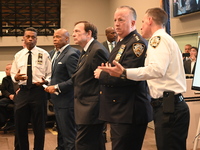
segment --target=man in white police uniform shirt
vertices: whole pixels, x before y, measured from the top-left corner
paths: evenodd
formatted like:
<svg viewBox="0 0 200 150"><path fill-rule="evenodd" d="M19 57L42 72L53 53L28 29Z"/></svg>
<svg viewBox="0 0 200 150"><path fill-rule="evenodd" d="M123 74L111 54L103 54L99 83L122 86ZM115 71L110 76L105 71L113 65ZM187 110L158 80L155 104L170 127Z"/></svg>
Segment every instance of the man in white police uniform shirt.
<svg viewBox="0 0 200 150"><path fill-rule="evenodd" d="M189 120L189 109L183 98L182 93L186 91L186 83L181 52L177 44L174 39L165 32L164 27L167 21L167 15L162 9L158 8L152 8L147 11L143 19L141 31L144 38L150 38L149 41L147 53L147 57L145 61L145 67L136 68L128 69L123 68L120 64L113 60L114 67L111 67L111 64L107 64L104 66L98 67L101 69L109 73L113 76L130 79L138 81L143 80L147 80L150 91L150 94L152 98L151 102L154 110L154 119L155 127L156 143L158 150L186 150L186 140L188 132Z"/></svg>
<svg viewBox="0 0 200 150"><path fill-rule="evenodd" d="M29 150L28 133L28 124L30 120L33 127L34 135L34 150L43 150L44 148L45 124L45 120L47 111L46 110L47 96L42 85L48 82L44 79L49 79L51 74L51 61L48 52L36 46L37 40L37 30L30 27L25 30L23 38L25 46L26 47L15 54L14 59L11 70L11 76L13 81L18 83L20 90L16 95L14 100L15 104L15 146L15 150Z"/></svg>

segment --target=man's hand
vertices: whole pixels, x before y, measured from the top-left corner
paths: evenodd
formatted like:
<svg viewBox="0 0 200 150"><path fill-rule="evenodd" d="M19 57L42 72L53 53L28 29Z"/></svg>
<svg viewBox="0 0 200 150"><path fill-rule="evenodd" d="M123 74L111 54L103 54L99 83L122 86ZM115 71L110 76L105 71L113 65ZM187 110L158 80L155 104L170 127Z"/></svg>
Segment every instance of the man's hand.
<svg viewBox="0 0 200 150"><path fill-rule="evenodd" d="M14 98L14 94L10 94L9 96L10 100L13 100Z"/></svg>
<svg viewBox="0 0 200 150"><path fill-rule="evenodd" d="M50 86L49 86L44 89L45 91L52 94L56 92L56 90L54 86L54 85Z"/></svg>
<svg viewBox="0 0 200 150"><path fill-rule="evenodd" d="M28 75L27 77L26 74L20 74L20 68L15 76L15 79L16 81L23 80L23 81L28 79Z"/></svg>
<svg viewBox="0 0 200 150"><path fill-rule="evenodd" d="M99 79L100 75L102 70L98 68L94 71L94 77L97 79Z"/></svg>
<svg viewBox="0 0 200 150"><path fill-rule="evenodd" d="M120 76L123 72L125 68L119 63L118 62L114 60L113 63L115 65L113 68L110 63L106 63L105 66L99 66L98 68L102 70L103 71L108 72L111 76L120 77Z"/></svg>
<svg viewBox="0 0 200 150"><path fill-rule="evenodd" d="M42 86L44 84L48 84L48 80L47 82L44 77L40 78L43 80L40 82L34 82L34 84L36 84L38 86Z"/></svg>

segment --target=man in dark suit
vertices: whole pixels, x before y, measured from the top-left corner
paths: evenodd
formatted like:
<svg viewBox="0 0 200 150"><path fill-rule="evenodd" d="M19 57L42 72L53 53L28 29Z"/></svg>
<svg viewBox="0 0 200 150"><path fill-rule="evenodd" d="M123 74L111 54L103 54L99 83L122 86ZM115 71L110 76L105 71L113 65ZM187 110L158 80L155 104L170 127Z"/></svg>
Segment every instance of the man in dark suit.
<svg viewBox="0 0 200 150"><path fill-rule="evenodd" d="M100 106L100 112L99 119L109 122L111 127L112 150L141 150L143 141L147 126L148 122L152 120L152 109L150 103L151 98L148 93L148 89L146 81L133 81L125 79L123 76L120 78L111 76L107 73L97 68L95 71L95 78L99 79L101 85ZM121 64L126 68L136 68L144 66L144 62L147 48L147 41L141 37L141 35L137 32L135 24L136 18L136 13L134 9L128 6L122 6L117 9L114 16L115 24L116 31L119 37L120 41L113 50L110 55L108 63L110 63L114 60L118 61Z"/></svg>
<svg viewBox="0 0 200 150"><path fill-rule="evenodd" d="M75 73L72 78L74 83L75 97L74 95L75 115L75 121L78 126L76 142L76 150L105 150L105 142L103 138L103 128L104 122L98 119L99 113L99 81L94 78L94 73L93 73L97 66L101 65L101 63L107 62L108 57L109 53L102 44L97 41L97 31L96 27L92 24L86 21L81 21L76 23L73 32L74 43L79 45L83 48L81 57L80 57L78 65Z"/></svg>
<svg viewBox="0 0 200 150"><path fill-rule="evenodd" d="M14 84L11 78L10 72L12 65L13 64L7 64L6 67L5 71L6 73L6 77L4 77L2 81L1 90L3 98L0 99L0 116L1 116L0 120L4 119L3 120L5 124L4 125L1 129L3 130L7 130L13 127L14 127L14 101L15 91L17 90L18 86L15 82Z"/></svg>
<svg viewBox="0 0 200 150"><path fill-rule="evenodd" d="M50 52L50 55L52 59L52 68L51 83L50 81L51 86L48 86L45 90L50 93L51 93L51 100L54 106L54 110L56 118L56 121L58 129L58 133L60 137L58 140L58 145L57 150L74 150L75 148L76 127L74 117L74 93L73 84L71 80L71 77L74 72L76 68L80 52L79 50L74 48L69 45L69 34L66 29L59 29L55 31L53 38L54 45L56 49L56 53L55 50L54 50ZM57 95L54 93L56 92L60 93Z"/></svg>
<svg viewBox="0 0 200 150"><path fill-rule="evenodd" d="M112 51L116 44L117 34L114 28L113 27L109 27L107 28L106 28L105 32L107 39L107 40L102 43L109 52L110 53Z"/></svg>
<svg viewBox="0 0 200 150"><path fill-rule="evenodd" d="M186 74L194 74L195 69L196 65L196 61L198 52L198 48L196 47L191 47L190 54L190 56L188 60L186 61L184 61L184 69Z"/></svg>

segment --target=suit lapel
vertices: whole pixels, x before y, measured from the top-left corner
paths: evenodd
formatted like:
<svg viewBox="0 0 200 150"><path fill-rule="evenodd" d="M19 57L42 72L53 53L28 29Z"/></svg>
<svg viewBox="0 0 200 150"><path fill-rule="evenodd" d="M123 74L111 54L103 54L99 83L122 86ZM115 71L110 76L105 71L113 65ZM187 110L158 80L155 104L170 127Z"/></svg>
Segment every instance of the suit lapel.
<svg viewBox="0 0 200 150"><path fill-rule="evenodd" d="M95 41L95 39L90 45L87 50L85 54L81 57L83 58L80 57L78 62L79 62L77 66L77 69L76 69L74 74L84 65L90 52L91 51Z"/></svg>
<svg viewBox="0 0 200 150"><path fill-rule="evenodd" d="M105 46L106 44L106 48L110 54L109 47L107 42L106 40Z"/></svg>
<svg viewBox="0 0 200 150"><path fill-rule="evenodd" d="M61 62L61 60L66 54L70 48L70 46L67 46L62 52L59 56L55 61L55 63L52 70L52 74L53 74L58 64L58 62Z"/></svg>
<svg viewBox="0 0 200 150"><path fill-rule="evenodd" d="M193 69L191 73L194 74L196 65L196 61L193 68Z"/></svg>
<svg viewBox="0 0 200 150"><path fill-rule="evenodd" d="M55 53L55 50L51 50L49 53L51 59L52 59Z"/></svg>

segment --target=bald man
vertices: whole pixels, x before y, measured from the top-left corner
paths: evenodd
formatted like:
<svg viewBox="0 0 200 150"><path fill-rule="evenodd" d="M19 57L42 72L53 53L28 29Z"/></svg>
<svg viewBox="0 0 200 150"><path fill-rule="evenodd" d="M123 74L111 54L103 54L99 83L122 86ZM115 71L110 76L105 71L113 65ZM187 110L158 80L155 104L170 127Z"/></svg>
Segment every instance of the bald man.
<svg viewBox="0 0 200 150"><path fill-rule="evenodd" d="M102 43L106 49L110 52L111 52L113 48L114 48L116 44L117 34L114 28L113 27L109 27L107 28L106 28L105 32L107 39L107 40Z"/></svg>
<svg viewBox="0 0 200 150"><path fill-rule="evenodd" d="M52 59L52 65L51 86L47 87L45 90L50 93L51 93L51 100L54 106L54 111L55 113L58 130L58 145L57 150L73 150L75 149L74 145L75 145L76 130L74 118L74 92L71 77L74 72L76 68L79 57L80 51L74 48L69 45L69 34L67 30L65 29L59 29L55 31L53 38L55 49L50 52L50 55ZM55 92L59 93L58 95L54 94Z"/></svg>

